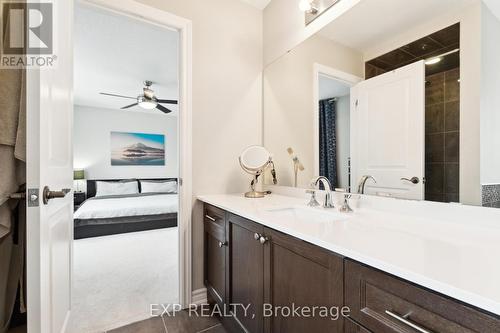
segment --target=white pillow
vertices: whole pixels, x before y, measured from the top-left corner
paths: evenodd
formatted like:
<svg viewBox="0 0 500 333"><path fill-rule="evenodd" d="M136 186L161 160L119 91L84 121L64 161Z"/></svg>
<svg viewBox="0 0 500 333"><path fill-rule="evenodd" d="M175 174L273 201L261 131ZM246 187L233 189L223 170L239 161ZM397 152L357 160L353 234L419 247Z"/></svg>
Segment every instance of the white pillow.
<svg viewBox="0 0 500 333"><path fill-rule="evenodd" d="M115 195L135 194L139 193L137 181L128 181L124 182L118 181L114 182L102 181L96 181L96 197Z"/></svg>
<svg viewBox="0 0 500 333"><path fill-rule="evenodd" d="M145 181L141 180L141 193L177 193L177 181L171 181L173 180L165 181Z"/></svg>

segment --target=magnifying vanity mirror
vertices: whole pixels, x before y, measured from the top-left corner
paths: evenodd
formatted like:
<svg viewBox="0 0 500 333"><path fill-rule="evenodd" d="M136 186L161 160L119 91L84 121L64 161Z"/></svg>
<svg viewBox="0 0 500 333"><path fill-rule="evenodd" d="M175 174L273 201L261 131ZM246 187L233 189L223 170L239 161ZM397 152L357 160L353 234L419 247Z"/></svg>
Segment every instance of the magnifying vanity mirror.
<svg viewBox="0 0 500 333"><path fill-rule="evenodd" d="M264 71L263 85L264 97L264 145L273 152L273 160L280 178L279 185L308 188L312 177L326 176L335 188L342 188L349 192L404 199L466 204L500 208L500 98L500 53L496 45L500 19L483 4L464 0L453 1L453 6L445 5L451 1L412 2L412 14L407 13L406 1L390 0L383 1L391 11L410 16L390 15L380 8L380 1L368 0L359 3L285 54L269 62ZM296 176L287 151L292 146L305 169ZM357 29L360 20L369 28ZM271 183L266 174L265 183Z"/></svg>
<svg viewBox="0 0 500 333"><path fill-rule="evenodd" d="M253 178L250 184L250 191L245 193L245 197L250 198L261 198L265 196L266 192L258 191L257 192L256 187L258 180L259 176L263 174L269 167L272 167L271 173L273 176L273 182L277 184L276 175L274 169L274 165L272 161L272 157L265 147L255 145L248 147L241 153L239 157L239 161L240 165L244 171L252 175Z"/></svg>

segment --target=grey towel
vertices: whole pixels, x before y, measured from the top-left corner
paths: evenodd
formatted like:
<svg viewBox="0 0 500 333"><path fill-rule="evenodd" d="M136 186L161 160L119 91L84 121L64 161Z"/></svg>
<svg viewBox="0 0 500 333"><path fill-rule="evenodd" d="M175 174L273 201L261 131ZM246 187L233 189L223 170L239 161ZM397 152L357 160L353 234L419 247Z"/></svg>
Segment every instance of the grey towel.
<svg viewBox="0 0 500 333"><path fill-rule="evenodd" d="M15 69L0 69L0 333L6 332L14 306L18 286L21 286L21 294L23 294L24 249L25 201L18 201L9 199L11 194L18 191L21 185L25 183L26 173L25 169L26 153L26 110L24 70ZM12 230L13 221L18 224L18 240L14 242ZM20 216L13 216L12 211L19 204L20 206ZM3 27L2 31L6 31L5 27L9 22L2 21ZM4 1L0 0L0 10L4 8ZM24 309L24 300L21 300L22 306L21 312Z"/></svg>

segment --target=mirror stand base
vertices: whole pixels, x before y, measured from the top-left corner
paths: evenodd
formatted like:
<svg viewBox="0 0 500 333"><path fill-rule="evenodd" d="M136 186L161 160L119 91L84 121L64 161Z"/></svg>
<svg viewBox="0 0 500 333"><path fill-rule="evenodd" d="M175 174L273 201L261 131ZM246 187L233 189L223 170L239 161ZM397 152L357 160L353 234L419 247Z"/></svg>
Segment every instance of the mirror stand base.
<svg viewBox="0 0 500 333"><path fill-rule="evenodd" d="M245 195L246 198L263 198L266 194L266 192L254 191L248 191L250 192L246 192Z"/></svg>

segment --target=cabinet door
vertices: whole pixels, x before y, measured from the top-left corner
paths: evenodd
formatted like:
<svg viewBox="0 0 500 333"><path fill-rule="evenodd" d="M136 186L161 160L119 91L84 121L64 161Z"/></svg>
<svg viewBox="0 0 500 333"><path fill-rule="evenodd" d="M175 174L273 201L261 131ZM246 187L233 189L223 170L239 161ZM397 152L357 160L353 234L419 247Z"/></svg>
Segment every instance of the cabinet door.
<svg viewBox="0 0 500 333"><path fill-rule="evenodd" d="M326 316L321 316L319 312L307 315L293 316L287 314L288 310L278 311L279 307L306 307L310 309L314 307L325 307L329 309L341 309L343 305L343 258L325 250L290 236L278 232L271 229L265 228L264 233L268 238L265 249L265 297L264 302L271 305L275 311L272 316L265 312L265 332L282 333L307 332L343 332L343 317L333 320L336 313Z"/></svg>
<svg viewBox="0 0 500 333"><path fill-rule="evenodd" d="M205 205L204 212L204 225L205 235L204 239L205 245L205 283L210 300L222 304L225 302L226 294L226 249L227 243L225 235L225 212L213 206Z"/></svg>
<svg viewBox="0 0 500 333"><path fill-rule="evenodd" d="M360 325L349 319L345 319L344 324L344 333L372 333Z"/></svg>
<svg viewBox="0 0 500 333"><path fill-rule="evenodd" d="M230 304L237 304L233 309L233 313L236 319L239 323L247 332L254 333L261 333L263 329L262 307L263 303L263 270L264 266L263 257L263 252L264 246L255 235L262 235L263 227L256 223L228 213L227 227L226 232L228 236L229 246L229 259L230 273L229 282ZM240 305L249 307L246 313Z"/></svg>

